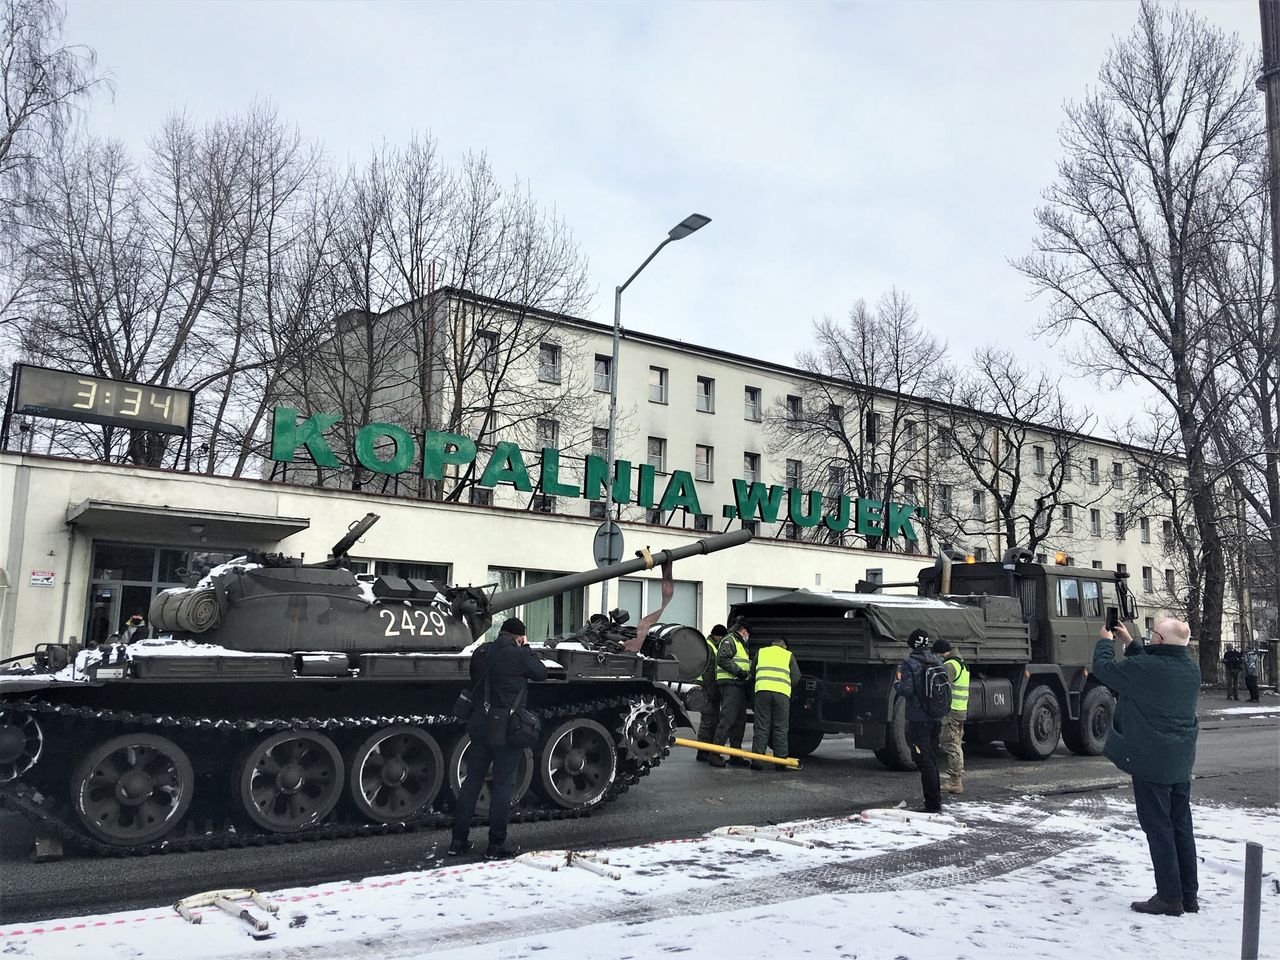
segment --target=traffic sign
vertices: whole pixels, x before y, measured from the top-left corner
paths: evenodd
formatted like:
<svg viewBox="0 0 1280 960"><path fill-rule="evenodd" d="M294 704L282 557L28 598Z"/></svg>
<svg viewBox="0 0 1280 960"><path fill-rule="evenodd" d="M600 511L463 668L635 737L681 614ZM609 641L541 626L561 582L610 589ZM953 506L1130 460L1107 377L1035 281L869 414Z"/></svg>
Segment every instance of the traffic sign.
<svg viewBox="0 0 1280 960"><path fill-rule="evenodd" d="M599 526L595 533L593 543L593 553L597 567L601 568L618 562L622 559L624 546L622 532L618 524L612 521L606 521Z"/></svg>

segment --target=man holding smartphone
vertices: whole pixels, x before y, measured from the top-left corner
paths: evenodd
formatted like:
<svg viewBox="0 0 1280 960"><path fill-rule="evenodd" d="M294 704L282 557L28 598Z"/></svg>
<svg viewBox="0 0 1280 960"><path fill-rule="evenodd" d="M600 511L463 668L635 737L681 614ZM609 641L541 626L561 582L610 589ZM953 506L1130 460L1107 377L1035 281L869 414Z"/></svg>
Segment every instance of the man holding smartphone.
<svg viewBox="0 0 1280 960"><path fill-rule="evenodd" d="M1156 881L1157 894L1146 901L1134 901L1130 908L1140 913L1175 916L1199 911L1196 851L1190 803L1190 781L1198 733L1196 711L1200 685L1200 669L1188 653L1189 625L1168 616L1155 622L1149 645L1134 642L1123 623L1101 629L1093 660L1093 676L1116 694L1117 702L1104 753L1120 769L1131 775L1138 820L1147 838ZM1114 639L1118 637L1127 643L1124 660L1116 660Z"/></svg>

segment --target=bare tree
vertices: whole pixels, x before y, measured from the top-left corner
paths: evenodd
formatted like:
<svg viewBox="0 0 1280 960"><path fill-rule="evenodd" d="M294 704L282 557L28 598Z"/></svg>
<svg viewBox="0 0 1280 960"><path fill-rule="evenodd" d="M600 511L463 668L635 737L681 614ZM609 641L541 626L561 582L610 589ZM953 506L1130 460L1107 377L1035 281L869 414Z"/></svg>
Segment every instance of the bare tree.
<svg viewBox="0 0 1280 960"><path fill-rule="evenodd" d="M1004 548L1022 547L1036 553L1042 545L1068 547L1074 540L1074 522L1098 501L1081 495L1086 487L1077 481L1086 430L1092 425L1092 416L1070 408L1057 381L1046 373L1027 370L1010 352L989 347L976 351L970 367L953 373L941 395L947 402L939 411L946 440L934 448L934 475L952 488L950 511L938 509L932 519L941 536L957 542L998 540ZM954 490L960 486L976 495L969 500L955 498Z"/></svg>
<svg viewBox="0 0 1280 960"><path fill-rule="evenodd" d="M1138 382L1158 396L1175 420L1202 557L1203 576L1187 599L1191 628L1201 642L1202 666L1217 665L1223 608L1224 568L1216 492L1209 462L1213 421L1219 411L1204 401L1215 370L1233 346L1198 300L1213 240L1236 215L1236 205L1220 187L1239 174L1262 136L1251 78L1254 71L1237 41L1179 7L1163 8L1144 0L1135 31L1115 44L1101 69L1098 87L1080 103L1069 105L1061 136L1065 157L1037 215L1040 231L1034 253L1015 264L1052 303L1042 330L1059 337L1081 327L1086 334L1073 359L1101 382Z"/></svg>
<svg viewBox="0 0 1280 960"><path fill-rule="evenodd" d="M922 327L916 309L904 292L892 288L871 305L858 299L843 324L827 318L814 325L815 349L799 353L796 364L811 376L793 386L795 392L779 401L766 418L771 453L787 457L789 486L826 490L831 498L846 496L924 503L933 415L932 407L920 399L935 396L942 383L946 347ZM868 547L892 551L910 546L890 537L867 537ZM821 539L829 536L820 525L804 530L787 527L789 535Z"/></svg>

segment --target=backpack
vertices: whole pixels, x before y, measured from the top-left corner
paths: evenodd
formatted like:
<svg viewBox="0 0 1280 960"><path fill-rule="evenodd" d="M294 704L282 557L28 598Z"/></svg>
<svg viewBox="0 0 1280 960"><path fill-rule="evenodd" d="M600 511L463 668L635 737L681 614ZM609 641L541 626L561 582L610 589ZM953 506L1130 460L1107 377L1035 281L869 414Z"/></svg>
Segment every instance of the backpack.
<svg viewBox="0 0 1280 960"><path fill-rule="evenodd" d="M921 684L917 691L917 698L922 709L930 719L939 720L947 717L951 709L952 685L946 669L944 665L926 663L923 668Z"/></svg>

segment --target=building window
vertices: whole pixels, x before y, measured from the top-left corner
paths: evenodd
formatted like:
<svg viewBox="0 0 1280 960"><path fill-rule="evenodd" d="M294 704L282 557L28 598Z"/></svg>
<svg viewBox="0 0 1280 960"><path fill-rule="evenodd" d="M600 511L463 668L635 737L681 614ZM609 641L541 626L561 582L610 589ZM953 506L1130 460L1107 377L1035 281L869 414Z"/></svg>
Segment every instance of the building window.
<svg viewBox="0 0 1280 960"><path fill-rule="evenodd" d="M538 418L537 423L537 436L540 446L545 447L558 448L558 420Z"/></svg>
<svg viewBox="0 0 1280 960"><path fill-rule="evenodd" d="M1042 564L1047 564L1047 554L1043 553L1036 553L1035 558L1036 562Z"/></svg>
<svg viewBox="0 0 1280 960"><path fill-rule="evenodd" d="M865 431L867 443L874 444L878 442L880 431L880 424L881 418L878 413L868 413L866 419L866 426Z"/></svg>
<svg viewBox="0 0 1280 960"><path fill-rule="evenodd" d="M986 547L975 547L973 553L976 562L986 562L988 558L988 552Z"/></svg>
<svg viewBox="0 0 1280 960"><path fill-rule="evenodd" d="M1153 591L1153 569L1149 566L1142 566L1142 580L1144 592L1149 593Z"/></svg>
<svg viewBox="0 0 1280 960"><path fill-rule="evenodd" d="M799 489L802 481L803 466L802 461L794 459L788 459L786 462L786 468L785 481L788 488Z"/></svg>
<svg viewBox="0 0 1280 960"><path fill-rule="evenodd" d="M472 486L469 492L469 500L473 505L492 506L493 492L490 488L476 486Z"/></svg>
<svg viewBox="0 0 1280 960"><path fill-rule="evenodd" d="M744 480L748 483L760 482L760 454L748 452L744 454L744 461L743 466Z"/></svg>
<svg viewBox="0 0 1280 960"><path fill-rule="evenodd" d="M612 358L609 356L596 354L594 362L594 390L600 392L610 392L612 385Z"/></svg>
<svg viewBox="0 0 1280 960"><path fill-rule="evenodd" d="M1045 448L1042 446L1033 446L1034 474L1042 476L1046 473L1046 461Z"/></svg>
<svg viewBox="0 0 1280 960"><path fill-rule="evenodd" d="M603 520L606 518L606 507L604 503L599 501L589 503L589 516L594 519Z"/></svg>
<svg viewBox="0 0 1280 960"><path fill-rule="evenodd" d="M758 536L760 531L759 522L755 520L742 520L741 525L742 529L746 529L754 536Z"/></svg>
<svg viewBox="0 0 1280 960"><path fill-rule="evenodd" d="M1065 451L1059 450L1058 454L1061 465L1063 482L1073 480L1073 469L1072 462Z"/></svg>
<svg viewBox="0 0 1280 960"><path fill-rule="evenodd" d="M1164 575L1165 590L1170 594L1175 593L1175 571L1171 568L1165 568Z"/></svg>
<svg viewBox="0 0 1280 960"><path fill-rule="evenodd" d="M1098 560L1092 560L1091 563L1091 569L1102 569L1102 561Z"/></svg>
<svg viewBox="0 0 1280 960"><path fill-rule="evenodd" d="M532 509L535 511L550 514L556 512L556 498L551 496L543 495L539 494L534 496Z"/></svg>
<svg viewBox="0 0 1280 960"><path fill-rule="evenodd" d="M971 518L976 519L986 519L985 495L985 491L973 491L971 502Z"/></svg>
<svg viewBox="0 0 1280 960"><path fill-rule="evenodd" d="M711 529L710 524L711 516L706 514L696 514L694 517L694 527L695 531L706 532Z"/></svg>
<svg viewBox="0 0 1280 960"><path fill-rule="evenodd" d="M952 511L952 495L953 489L951 485L947 484L940 484L937 489L937 498L939 510L945 515L951 515Z"/></svg>
<svg viewBox="0 0 1280 960"><path fill-rule="evenodd" d="M1099 462L1098 458L1088 458L1088 463L1089 483L1095 485L1099 483Z"/></svg>
<svg viewBox="0 0 1280 960"><path fill-rule="evenodd" d="M1112 488L1119 489L1123 488L1123 464L1119 462L1114 462L1112 466Z"/></svg>
<svg viewBox="0 0 1280 960"><path fill-rule="evenodd" d="M1154 629L1154 618L1149 616L1144 618L1144 628L1149 639Z"/></svg>
<svg viewBox="0 0 1280 960"><path fill-rule="evenodd" d="M1147 544L1151 543L1150 536L1150 523L1149 518L1144 517L1140 519L1140 538L1142 543Z"/></svg>
<svg viewBox="0 0 1280 960"><path fill-rule="evenodd" d="M866 492L873 497L878 497L882 494L883 480L882 476L878 472L874 472L867 475L867 487Z"/></svg>
<svg viewBox="0 0 1280 960"><path fill-rule="evenodd" d="M1122 542L1125 538L1127 524L1126 523L1126 515L1122 512L1116 512L1114 515L1115 535L1115 539Z"/></svg>
<svg viewBox="0 0 1280 960"><path fill-rule="evenodd" d="M757 422L762 421L762 391L759 387L746 386L744 390L744 419Z"/></svg>
<svg viewBox="0 0 1280 960"><path fill-rule="evenodd" d="M1073 508L1071 505L1064 505L1062 508L1062 532L1067 535L1072 534L1074 525Z"/></svg>
<svg viewBox="0 0 1280 960"><path fill-rule="evenodd" d="M1091 509L1089 513L1090 534L1095 537L1101 537L1101 512L1097 509Z"/></svg>
<svg viewBox="0 0 1280 960"><path fill-rule="evenodd" d="M646 510L646 522L655 525L663 525L663 520L662 510L654 508L650 508Z"/></svg>
<svg viewBox="0 0 1280 960"><path fill-rule="evenodd" d="M696 377L696 409L701 412L714 413L714 403L715 383L714 379L706 377Z"/></svg>
<svg viewBox="0 0 1280 960"><path fill-rule="evenodd" d="M796 424L804 420L803 401L802 396L788 395L786 398L786 418L789 424Z"/></svg>
<svg viewBox="0 0 1280 960"><path fill-rule="evenodd" d="M544 382L559 383L561 379L560 365L561 353L560 347L554 344L542 343L539 348L539 379Z"/></svg>
<svg viewBox="0 0 1280 960"><path fill-rule="evenodd" d="M918 448L917 425L914 421L906 421L903 430L904 442L905 450L909 453L915 453Z"/></svg>
<svg viewBox="0 0 1280 960"><path fill-rule="evenodd" d="M937 432L936 448L939 458L948 459L953 455L955 448L955 438L954 431L949 427L938 427Z"/></svg>
<svg viewBox="0 0 1280 960"><path fill-rule="evenodd" d="M846 474L844 466L834 465L829 465L828 470L828 495L834 498L844 494L846 486Z"/></svg>
<svg viewBox="0 0 1280 960"><path fill-rule="evenodd" d="M837 404L828 404L827 417L828 424L833 430L838 431L842 430L845 411L843 405Z"/></svg>
<svg viewBox="0 0 1280 960"><path fill-rule="evenodd" d="M905 499L909 502L916 502L917 494L917 481L913 478L908 478L903 481L903 494Z"/></svg>
<svg viewBox="0 0 1280 960"><path fill-rule="evenodd" d="M592 434L592 454L605 459L608 455L608 449L609 431L607 427L593 427Z"/></svg>
<svg viewBox="0 0 1280 960"><path fill-rule="evenodd" d="M668 372L665 368L650 366L649 371L649 398L650 402L663 404L667 403Z"/></svg>
<svg viewBox="0 0 1280 960"><path fill-rule="evenodd" d="M666 440L663 438L649 436L647 443L648 463L655 468L658 473L665 473L665 464Z"/></svg>
<svg viewBox="0 0 1280 960"><path fill-rule="evenodd" d="M784 535L786 540L793 541L801 541L801 528L791 521L784 522Z"/></svg>
<svg viewBox="0 0 1280 960"><path fill-rule="evenodd" d="M475 332L476 344L479 355L479 370L486 372L493 372L497 371L498 351L498 337L496 333L484 330Z"/></svg>
<svg viewBox="0 0 1280 960"><path fill-rule="evenodd" d="M713 481L714 454L713 447L706 445L695 445L696 456L695 469L695 478L704 481Z"/></svg>

